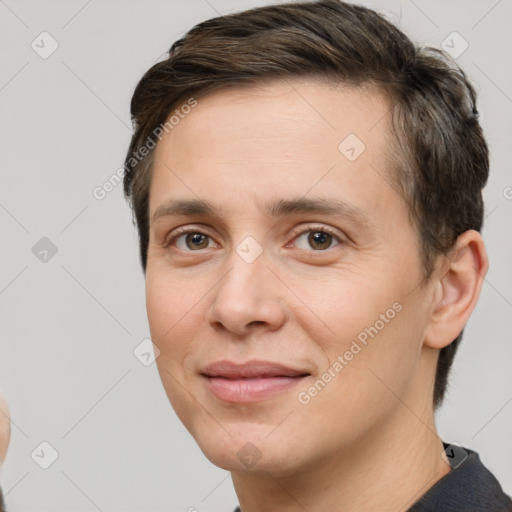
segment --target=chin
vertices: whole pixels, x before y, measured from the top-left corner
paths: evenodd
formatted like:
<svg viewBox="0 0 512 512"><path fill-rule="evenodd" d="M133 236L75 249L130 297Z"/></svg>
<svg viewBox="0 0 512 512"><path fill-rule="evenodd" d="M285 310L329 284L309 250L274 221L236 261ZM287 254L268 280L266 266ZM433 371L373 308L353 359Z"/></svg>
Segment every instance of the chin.
<svg viewBox="0 0 512 512"><path fill-rule="evenodd" d="M268 428L249 428L245 429L239 425L240 433L230 435L224 431L220 434L218 429L214 429L216 435L212 435L212 430L206 430L202 432L195 432L193 435L199 447L211 463L223 469L233 472L270 473L274 476L284 476L295 473L304 462L305 455L303 446L296 446L290 443L291 436L282 437L277 435L272 439L268 437Z"/></svg>

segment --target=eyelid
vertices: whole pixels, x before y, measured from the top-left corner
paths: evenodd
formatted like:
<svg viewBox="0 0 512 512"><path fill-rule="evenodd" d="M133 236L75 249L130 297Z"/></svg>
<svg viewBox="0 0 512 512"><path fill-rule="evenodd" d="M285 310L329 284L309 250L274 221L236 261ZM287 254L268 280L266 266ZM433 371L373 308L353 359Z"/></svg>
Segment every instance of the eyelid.
<svg viewBox="0 0 512 512"><path fill-rule="evenodd" d="M344 237L331 227L325 225L312 223L308 223L307 225L299 227L291 233L292 242L300 236L310 231L322 231L336 238L339 243L346 243L346 237ZM190 233L200 233L209 237L215 241L213 236L208 233L203 226L197 225L187 225L185 226L181 226L173 230L165 239L163 247L167 248L181 236ZM200 252L198 251L185 251L188 252ZM326 251L317 251L321 253ZM285 247L289 246L288 242Z"/></svg>
<svg viewBox="0 0 512 512"><path fill-rule="evenodd" d="M335 229L323 224L308 223L306 226L303 225L292 232L292 242L300 236L310 231L319 231L324 232L334 237L341 244L347 242L347 237L339 233ZM317 253L326 252L325 251L311 251L314 252L319 252ZM285 246L288 247L289 243Z"/></svg>
<svg viewBox="0 0 512 512"><path fill-rule="evenodd" d="M202 226L198 225L187 225L185 226L181 226L171 231L164 241L163 248L167 248L171 246L176 239L185 234L192 233L200 233L205 235L209 237L214 240L213 236L208 233L206 229ZM195 252L193 251L186 251L189 252Z"/></svg>

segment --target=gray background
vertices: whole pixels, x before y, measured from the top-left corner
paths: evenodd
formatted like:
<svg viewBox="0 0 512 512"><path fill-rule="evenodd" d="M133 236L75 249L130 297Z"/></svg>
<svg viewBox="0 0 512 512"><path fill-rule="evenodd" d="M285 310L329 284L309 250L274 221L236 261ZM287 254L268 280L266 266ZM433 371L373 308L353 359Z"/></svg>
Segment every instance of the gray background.
<svg viewBox="0 0 512 512"><path fill-rule="evenodd" d="M136 234L119 185L102 200L94 199L92 189L102 185L121 166L130 137L129 103L134 86L145 70L162 57L173 42L196 23L216 15L270 2L224 0L150 1L44 1L0 0L0 44L1 52L0 105L2 122L0 219L2 224L0 299L3 331L0 340L0 380L11 408L13 422L12 443L0 478L9 511L184 511L193 506L199 511L231 511L237 501L228 473L209 463L176 417L164 393L154 364L146 368L132 352L149 334L145 310L143 274L139 268ZM491 268L454 367L449 394L437 420L443 438L478 450L485 464L495 473L508 493L512 493L512 371L512 325L511 232L512 188L510 135L512 131L511 1L414 1L365 3L385 13L416 40L437 47L455 30L470 44L458 61L471 77L480 93L479 105L492 156L491 178L485 193L487 218L483 232L491 259ZM31 250L42 237L48 237L58 250L43 263ZM51 50L51 41L40 32L47 31L60 46L45 60L30 47L33 40L41 52ZM60 454L46 471L36 463L50 462L51 450L39 444L46 440ZM461 50L460 39L451 45Z"/></svg>

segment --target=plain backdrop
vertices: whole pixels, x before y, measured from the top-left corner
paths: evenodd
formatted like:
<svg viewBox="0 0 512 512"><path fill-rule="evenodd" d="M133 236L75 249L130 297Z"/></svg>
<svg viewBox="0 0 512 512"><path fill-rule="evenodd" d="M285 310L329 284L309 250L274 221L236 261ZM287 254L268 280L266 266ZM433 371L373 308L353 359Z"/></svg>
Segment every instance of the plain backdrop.
<svg viewBox="0 0 512 512"><path fill-rule="evenodd" d="M145 367L134 355L134 350L149 334L145 308L143 275L139 266L136 233L119 185L99 201L92 193L121 168L131 133L129 103L133 89L144 72L167 52L173 42L198 22L215 16L270 2L251 0L124 1L105 0L29 1L0 0L0 46L1 172L0 220L2 228L0 290L2 333L0 340L0 381L11 408L13 425L11 446L0 477L9 512L114 511L231 511L237 503L229 473L210 464L175 415L165 395L154 364ZM382 1L364 3L384 13L419 43L441 48L447 41L478 90L482 122L491 151L491 177L485 192L486 218L483 233L492 263L476 310L469 323L453 369L448 396L437 417L441 437L476 450L510 495L512 491L512 323L512 248L510 222L512 211L512 141L511 0Z"/></svg>

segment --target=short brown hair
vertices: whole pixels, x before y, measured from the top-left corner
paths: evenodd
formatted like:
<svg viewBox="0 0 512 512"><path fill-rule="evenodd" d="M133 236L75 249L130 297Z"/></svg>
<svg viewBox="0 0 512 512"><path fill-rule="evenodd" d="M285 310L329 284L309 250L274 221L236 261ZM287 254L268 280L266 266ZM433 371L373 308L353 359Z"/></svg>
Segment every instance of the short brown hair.
<svg viewBox="0 0 512 512"><path fill-rule="evenodd" d="M149 238L149 192L152 172L153 150L140 159L140 152L177 107L192 97L198 98L219 88L255 84L265 80L299 77L317 77L331 83L342 83L355 86L374 85L387 94L390 101L395 147L393 162L396 172L394 177L410 209L411 218L418 231L426 279L431 275L436 255L447 254L460 234L471 229L480 231L483 221L482 189L488 178L488 149L479 124L475 92L463 71L438 49L416 47L405 34L373 10L335 0L318 1L267 6L208 20L192 28L184 37L173 44L166 59L150 68L137 85L131 103L131 110L134 132L125 162L124 191L131 204L139 234L141 263L145 273ZM435 407L442 403L452 362L463 332L451 344L440 351L433 396Z"/></svg>

